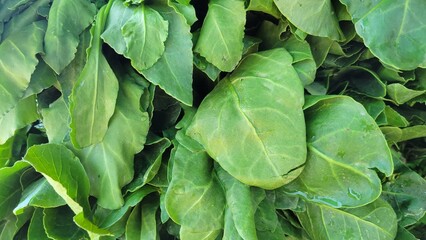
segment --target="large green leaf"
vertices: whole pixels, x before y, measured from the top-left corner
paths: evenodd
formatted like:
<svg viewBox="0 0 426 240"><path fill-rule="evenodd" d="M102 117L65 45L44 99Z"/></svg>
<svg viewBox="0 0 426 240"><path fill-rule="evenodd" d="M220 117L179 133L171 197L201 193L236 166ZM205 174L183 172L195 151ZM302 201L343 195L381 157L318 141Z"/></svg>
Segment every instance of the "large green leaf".
<svg viewBox="0 0 426 240"><path fill-rule="evenodd" d="M304 170L297 179L284 187L285 191L302 196L311 201L324 203L334 207L353 207L365 205L377 199L381 192L381 182L373 168L378 170L388 176L392 174L393 166L391 154L383 135L373 119L368 114L361 104L346 96L337 96L317 97L307 97L305 114L307 131L308 156Z"/></svg>
<svg viewBox="0 0 426 240"><path fill-rule="evenodd" d="M269 189L277 188L291 181L299 175L306 158L306 144L304 119L302 108L304 101L302 84L296 72L292 66L292 57L285 49L281 48L249 55L230 76L223 79L207 97L202 102L187 133L203 145L209 154L214 159L228 172L243 183Z"/></svg>
<svg viewBox="0 0 426 240"><path fill-rule="evenodd" d="M187 232L197 233L210 232L216 232L222 228L223 224L223 213L225 206L225 200L222 188L212 171L212 162L205 151L196 148L200 145L186 136L181 136L181 143L175 143L175 151L172 157L173 165L171 176L171 181L165 197L165 207L170 217L177 223L185 227Z"/></svg>
<svg viewBox="0 0 426 240"><path fill-rule="evenodd" d="M165 50L160 59L151 67L141 72L151 83L158 85L167 93L187 105L192 105L192 73L193 65L192 42L191 38L190 27L186 22L185 18L173 8L164 4L162 5L156 5L152 7L161 14L163 18L168 21L169 25L168 36L165 42Z"/></svg>
<svg viewBox="0 0 426 240"><path fill-rule="evenodd" d="M92 26L91 31L92 38L90 47L87 50L87 61L72 91L70 108L71 116L71 139L74 145L80 148L89 146L101 142L104 137L108 127L108 123L114 112L115 105L118 92L118 81L114 73L110 67L102 52L102 42L100 35L104 27L109 7L108 5L99 10L96 20L96 24Z"/></svg>
<svg viewBox="0 0 426 240"><path fill-rule="evenodd" d="M43 51L43 38L46 25L46 21L40 21L30 25L18 32L11 35L0 44L0 94L0 116L2 116L12 109L24 95L29 84L32 73L33 73L38 62L36 55L37 54Z"/></svg>
<svg viewBox="0 0 426 240"><path fill-rule="evenodd" d="M389 204L382 200L378 199L372 203L362 207L350 209L336 209L328 206L311 203L307 203L305 212L296 213L305 230L313 240L322 239L326 240L355 239L363 239L392 240L395 238L397 230L397 223L395 214Z"/></svg>
<svg viewBox="0 0 426 240"><path fill-rule="evenodd" d="M86 0L76 0L70 1L54 0L49 12L49 19L45 37L45 54L43 57L46 62L50 65L55 72L59 74L73 59L79 43L79 34L93 21L96 10L95 5Z"/></svg>
<svg viewBox="0 0 426 240"><path fill-rule="evenodd" d="M64 145L54 144L43 144L30 147L24 157L24 160L32 165L36 171L41 173L52 186L57 193L62 196L71 209L77 214L82 212L86 212L90 210L88 199L89 195L89 179L85 171L78 158L69 150Z"/></svg>
<svg viewBox="0 0 426 240"><path fill-rule="evenodd" d="M36 208L34 212L29 225L27 234L28 240L51 239L47 236L43 224L43 209L41 208Z"/></svg>
<svg viewBox="0 0 426 240"><path fill-rule="evenodd" d="M153 66L159 59L164 52L165 48L164 43L166 41L168 34L168 24L159 13L150 7L143 4L136 7L133 6L131 15L121 28L122 35L126 44L126 51L124 55L132 60L132 66L139 71L147 69Z"/></svg>
<svg viewBox="0 0 426 240"><path fill-rule="evenodd" d="M375 55L383 62L395 68L406 70L414 69L418 67L426 67L426 20L423 16L426 6L426 2L422 0L397 0L393 1L385 0L339 0L346 5L354 23L357 32L363 39L365 44L370 50Z"/></svg>
<svg viewBox="0 0 426 240"><path fill-rule="evenodd" d="M344 36L341 29L340 29L338 20L334 10L333 5L331 0L300 0L296 1L292 0L274 0L275 4L284 16L293 24L298 28L307 33L315 36L326 37L336 40L343 40Z"/></svg>
<svg viewBox="0 0 426 240"><path fill-rule="evenodd" d="M244 1L240 0L211 0L209 3L209 8L201 30L200 36L196 45L194 51L205 57L207 61L211 63L221 70L229 72L235 68L242 56L243 47L244 27L246 20L244 5Z"/></svg>
<svg viewBox="0 0 426 240"><path fill-rule="evenodd" d="M76 154L78 155L90 178L91 187L90 191L92 195L98 198L98 204L103 207L109 209L115 209L120 208L123 204L123 200L121 188L132 180L134 174L133 163L134 155L143 149L149 126L149 122L148 113L140 111L140 98L145 88L129 80L120 83L120 89L114 114L110 120L109 127L102 142L83 149L76 150Z"/></svg>
<svg viewBox="0 0 426 240"><path fill-rule="evenodd" d="M61 143L67 138L70 131L69 124L70 119L68 106L66 104L63 97L60 97L47 108L42 109L43 122L46 130L46 133L50 143Z"/></svg>

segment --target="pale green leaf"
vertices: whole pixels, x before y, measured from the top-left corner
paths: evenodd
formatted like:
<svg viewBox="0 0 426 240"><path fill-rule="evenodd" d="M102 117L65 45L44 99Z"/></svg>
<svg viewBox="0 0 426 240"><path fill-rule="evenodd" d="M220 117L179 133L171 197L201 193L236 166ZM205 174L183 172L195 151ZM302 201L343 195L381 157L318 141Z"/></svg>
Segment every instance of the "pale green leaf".
<svg viewBox="0 0 426 240"><path fill-rule="evenodd" d="M70 131L69 125L70 119L69 110L63 98L64 97L60 97L47 108L42 109L43 122L46 130L46 133L50 143L60 143L64 142Z"/></svg>
<svg viewBox="0 0 426 240"><path fill-rule="evenodd" d="M281 186L291 181L299 175L306 158L306 146L304 118L302 108L304 101L302 84L296 72L292 66L292 57L284 48L279 48L271 50L248 55L239 66L231 75L220 81L215 88L202 102L187 133L204 146L209 155L214 159L229 173L243 183L268 189L273 189Z"/></svg>
<svg viewBox="0 0 426 240"><path fill-rule="evenodd" d="M37 54L43 51L43 38L46 25L46 21L40 21L32 24L23 29L22 30L11 35L0 44L0 94L0 116L4 115L17 105L19 100L23 97L30 82L31 75L33 73L38 62L36 55Z"/></svg>
<svg viewBox="0 0 426 240"><path fill-rule="evenodd" d="M276 6L273 0L249 0L249 4L247 8L248 11L260 11L269 14L278 19L280 18L281 14L277 7Z"/></svg>
<svg viewBox="0 0 426 240"><path fill-rule="evenodd" d="M187 105L192 105L192 72L193 66L192 45L190 27L186 22L183 16L171 7L163 5L156 5L152 7L169 23L168 37L165 43L165 50L163 54L153 66L141 72L149 81L156 85L158 85L167 93L173 97Z"/></svg>
<svg viewBox="0 0 426 240"><path fill-rule="evenodd" d="M339 26L339 23L331 0L300 0L296 1L290 0L273 0L280 11L290 22L303 31L311 35L330 38L334 40L343 40L344 36Z"/></svg>
<svg viewBox="0 0 426 240"><path fill-rule="evenodd" d="M200 36L196 45L194 51L205 57L207 61L211 63L221 70L229 72L235 68L242 56L243 47L244 27L246 20L244 5L244 1L240 0L211 0L209 3L209 8L201 30ZM211 42L213 38L215 42Z"/></svg>
<svg viewBox="0 0 426 240"><path fill-rule="evenodd" d="M323 205L319 205L312 203L307 203L305 212L296 213L302 225L309 235L314 240L320 240L362 239L393 240L397 232L397 223L395 214L391 206L381 199L362 207L349 209L338 209Z"/></svg>
<svg viewBox="0 0 426 240"><path fill-rule="evenodd" d="M323 96L306 98L305 113L307 132L308 155L304 169L297 179L284 187L285 191L302 196L310 201L323 203L335 207L353 207L366 205L378 198L381 192L381 181L374 168L388 176L392 174L393 168L392 158L385 138L375 122L368 114L362 105L347 96L330 96Z"/></svg>
<svg viewBox="0 0 426 240"><path fill-rule="evenodd" d="M145 201L136 206L132 211L127 222L126 229L126 234L125 232L126 239L154 240L158 239L157 231L156 213L159 207L158 199L157 201L146 202Z"/></svg>
<svg viewBox="0 0 426 240"><path fill-rule="evenodd" d="M199 150L191 150L199 144L184 135L180 140L185 143L180 144L180 142L175 144L175 151L172 157L173 165L171 176L171 181L167 190L165 198L165 205L167 212L173 221L185 227L188 233L203 232L215 232L221 229L223 224L223 213L225 206L225 200L222 188L212 172L212 163L205 151ZM187 148L188 145L193 147Z"/></svg>
<svg viewBox="0 0 426 240"><path fill-rule="evenodd" d="M10 138L14 135L17 130L26 126L37 120L39 117L37 110L36 99L36 95L33 95L26 98L19 100L15 106L8 112L4 115L0 116L0 125L2 126L2 130L0 132L0 144L4 144Z"/></svg>
<svg viewBox="0 0 426 240"><path fill-rule="evenodd" d="M132 13L128 20L122 25L121 30L126 46L126 50L124 54L127 58L131 59L132 66L138 71L142 71L151 67L157 62L165 50L164 42L166 41L168 34L168 27L169 23L163 19L163 17L156 11L150 7L143 4L136 7L132 7Z"/></svg>
<svg viewBox="0 0 426 240"><path fill-rule="evenodd" d="M121 207L123 203L121 188L132 180L134 174L133 163L134 155L142 150L145 142L149 126L149 122L148 113L140 111L140 98L145 88L132 81L125 81L120 83L120 89L114 114L109 123L109 127L102 142L83 149L76 149L76 153L79 157L89 176L91 176L90 181L91 188L89 193L98 198L98 204L103 207L109 209L116 209Z"/></svg>
<svg viewBox="0 0 426 240"><path fill-rule="evenodd" d="M96 9L95 5L86 0L72 0L74 1L54 0L49 12L49 19L45 37L44 39L45 49L45 54L43 57L47 64L48 63L57 74L60 74L63 70L73 59L79 43L79 34L93 22Z"/></svg>
<svg viewBox="0 0 426 240"><path fill-rule="evenodd" d="M104 56L102 52L102 42L100 35L104 27L108 11L109 4L100 10L97 15L96 24L92 26L91 33L92 37L90 46L87 50L87 61L73 89L70 97L71 129L71 139L74 145L79 148L86 147L101 142L104 137L108 127L108 123L114 112L115 105L118 92L118 81L115 75Z"/></svg>
<svg viewBox="0 0 426 240"><path fill-rule="evenodd" d="M398 0L392 1L380 0L339 0L346 5L354 23L357 32L363 39L365 44L370 50L375 55L386 64L398 69L409 70L419 67L426 67L426 36L425 32L426 26L426 20L423 16L426 5L426 1L420 0Z"/></svg>
<svg viewBox="0 0 426 240"><path fill-rule="evenodd" d="M389 97L393 100L398 104L403 104L417 97L422 95L426 95L426 90L416 90L410 89L401 84L397 83L395 83L387 85L387 90Z"/></svg>

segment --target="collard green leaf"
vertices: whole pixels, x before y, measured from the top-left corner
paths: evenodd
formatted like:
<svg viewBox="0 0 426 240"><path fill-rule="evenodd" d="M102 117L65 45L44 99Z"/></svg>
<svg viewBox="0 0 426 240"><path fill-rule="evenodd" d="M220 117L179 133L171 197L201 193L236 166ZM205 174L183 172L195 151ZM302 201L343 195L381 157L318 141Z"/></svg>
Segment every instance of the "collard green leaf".
<svg viewBox="0 0 426 240"><path fill-rule="evenodd" d="M244 31L244 27L246 19L244 5L244 1L240 0L211 0L209 3L209 8L200 33L200 36L196 45L194 51L205 57L207 61L211 63L221 70L229 72L235 68L242 56ZM212 39L216 40L212 44Z"/></svg>
<svg viewBox="0 0 426 240"><path fill-rule="evenodd" d="M393 169L392 156L383 135L373 119L368 114L361 104L346 96L308 97L305 107L305 113L307 132L308 156L304 170L297 179L284 187L285 191L305 197L310 201L319 202L335 207L353 207L365 205L377 199L381 192L381 182L373 168L378 170L388 176L392 174Z"/></svg>
<svg viewBox="0 0 426 240"><path fill-rule="evenodd" d="M92 23L96 10L95 5L85 0L64 1L54 0L49 12L49 19L45 37L44 39L45 45L45 54L43 57L47 64L48 63L57 74L60 74L65 67L73 60L79 41L79 36L82 31Z"/></svg>
<svg viewBox="0 0 426 240"><path fill-rule="evenodd" d="M43 209L41 208L36 208L31 219L31 221L29 225L28 230L27 236L28 240L51 239L47 236L43 223Z"/></svg>
<svg viewBox="0 0 426 240"><path fill-rule="evenodd" d="M0 125L2 126L2 130L0 132L0 144L4 144L7 140L13 136L18 129L22 128L35 121L39 118L37 110L36 101L36 97L37 96L33 95L26 98L19 100L16 105L5 114L0 117Z"/></svg>
<svg viewBox="0 0 426 240"><path fill-rule="evenodd" d="M36 171L41 173L52 186L57 193L63 198L71 209L77 214L84 211L85 212L90 209L88 200L89 194L89 179L85 171L78 158L69 150L64 145L54 144L43 144L30 147L24 157L25 162L29 163L34 167Z"/></svg>
<svg viewBox="0 0 426 240"><path fill-rule="evenodd" d="M26 234L22 234L22 230L24 230L24 233L25 233L25 229L22 228L31 217L33 212L32 209L27 209L24 213L16 216L15 215L11 215L6 219L2 222L4 224L2 228L0 226L0 239L24 239Z"/></svg>
<svg viewBox="0 0 426 240"><path fill-rule="evenodd" d="M104 27L109 7L108 5L99 10L96 20L96 24L92 26L91 31L92 38L90 47L87 50L87 61L72 91L70 108L71 118L71 139L74 145L80 148L89 146L101 142L104 137L108 127L108 123L114 112L115 105L118 92L118 81L115 75L104 56L102 52L102 42L100 35Z"/></svg>
<svg viewBox="0 0 426 240"><path fill-rule="evenodd" d="M222 80L208 96L202 102L188 131L189 135L203 145L209 154L214 159L229 173L243 183L268 189L273 189L281 186L291 181L299 175L306 158L306 145L304 119L302 109L303 101L303 88L298 76L292 65L292 57L285 49L280 48L250 55L244 59L237 69L228 77Z"/></svg>
<svg viewBox="0 0 426 240"><path fill-rule="evenodd" d="M277 7L276 6L273 0L249 0L249 4L247 8L248 11L260 11L271 15L278 19L280 18L281 14Z"/></svg>
<svg viewBox="0 0 426 240"><path fill-rule="evenodd" d="M62 143L68 137L70 130L69 125L70 119L69 110L67 105L62 97L60 97L47 108L42 109L43 122L46 130L46 133L50 143Z"/></svg>
<svg viewBox="0 0 426 240"><path fill-rule="evenodd" d="M35 55L43 51L43 38L46 26L46 21L40 21L30 25L18 32L11 35L0 44L0 103L0 116L4 115L19 103L17 102L23 97L30 82L31 76L39 62ZM19 66L19 71L16 71L17 66Z"/></svg>
<svg viewBox="0 0 426 240"><path fill-rule="evenodd" d="M185 4L181 1L179 2L167 2L172 6L180 13L184 16L188 25L191 26L195 23L198 19L196 15L196 11L194 7L190 4Z"/></svg>
<svg viewBox="0 0 426 240"><path fill-rule="evenodd" d="M145 88L132 81L125 81L120 83L120 89L114 114L110 120L109 127L102 142L83 149L76 150L76 154L78 155L90 178L90 183L91 187L90 191L92 195L98 198L98 204L103 207L109 209L116 209L121 207L123 203L121 188L132 180L134 173L133 164L134 154L142 150L145 142L149 126L148 114L140 110L140 98Z"/></svg>
<svg viewBox="0 0 426 240"><path fill-rule="evenodd" d="M32 95L41 93L43 90L48 88L55 84L57 80L57 77L55 73L44 61L40 61L31 77L30 83L29 83L28 87L25 92L24 98Z"/></svg>
<svg viewBox="0 0 426 240"><path fill-rule="evenodd" d="M33 206L45 208L52 208L60 206L67 204L62 197L56 193L52 186L49 184L45 178L41 178L28 186L22 193L21 199L13 211L15 215L22 214L25 208L29 206Z"/></svg>
<svg viewBox="0 0 426 240"><path fill-rule="evenodd" d="M185 143L175 143L176 150L172 158L173 164L171 180L165 196L165 207L170 217L177 223L185 227L187 231L193 233L197 232L202 233L220 230L223 225L223 213L225 206L225 200L222 188L214 175L212 171L212 163L205 151L192 149L197 149L198 144L186 136L181 140ZM193 147L185 147L189 145Z"/></svg>
<svg viewBox="0 0 426 240"><path fill-rule="evenodd" d="M4 39L8 37L12 33L21 31L26 27L34 22L38 21L42 19L38 12L40 8L44 8L49 7L51 0L39 0L41 1L36 1L16 15L11 19L10 20L5 22L4 28L4 32L3 32L1 37ZM7 8L7 6L2 5L2 8ZM20 1L22 3L26 1ZM10 2L12 1L7 1Z"/></svg>
<svg viewBox="0 0 426 240"><path fill-rule="evenodd" d="M124 55L132 60L132 66L139 71L142 71L151 67L155 64L164 52L165 48L164 43L166 41L168 34L168 24L159 13L150 7L143 4L132 8L132 13L128 20L123 25L121 29L124 40L126 44L126 51Z"/></svg>
<svg viewBox="0 0 426 240"><path fill-rule="evenodd" d="M306 203L306 212L296 213L305 230L313 240L322 239L326 239L331 240L336 239L364 239L391 240L395 238L397 230L397 223L395 214L389 204L379 198L377 200L363 207L348 209L337 209L324 205L319 205L312 203Z"/></svg>
<svg viewBox="0 0 426 240"><path fill-rule="evenodd" d="M357 32L363 39L365 44L370 50L375 55L383 62L397 69L410 70L419 67L426 67L426 35L424 30L426 27L426 19L421 17L426 6L426 2L422 0L399 0L395 1L359 0L354 1L346 0L341 0L342 3L346 5L354 23Z"/></svg>
<svg viewBox="0 0 426 240"><path fill-rule="evenodd" d="M74 223L73 218L74 214L73 211L66 206L62 207L54 208L47 208L43 210L43 226L45 230L48 237L52 239L61 240L78 240L82 239L87 238L87 233L81 229Z"/></svg>
<svg viewBox="0 0 426 240"><path fill-rule="evenodd" d="M108 228L112 226L122 219L131 207L135 206L139 203L149 194L158 190L154 187L147 185L125 196L124 205L120 209L112 210L113 211L104 209L96 212L94 218L97 223L103 228ZM102 214L106 211L109 212L106 214Z"/></svg>
<svg viewBox="0 0 426 240"><path fill-rule="evenodd" d="M401 84L397 83L395 83L387 85L388 96L398 104L403 104L413 99L422 95L426 95L426 90L416 90L410 89Z"/></svg>
<svg viewBox="0 0 426 240"><path fill-rule="evenodd" d="M423 217L425 216L426 210L426 180L406 166L401 160L401 156L394 152L393 156L395 167L395 174L390 180L383 185L382 197L390 203L396 213L398 221L400 226L405 227L412 225L419 221Z"/></svg>
<svg viewBox="0 0 426 240"><path fill-rule="evenodd" d="M143 202L135 207L129 217L126 227L126 234L125 232L126 239L145 239L154 240L158 239L157 235L157 231L156 213L159 207L159 203L157 199L157 201L147 202Z"/></svg>
<svg viewBox="0 0 426 240"><path fill-rule="evenodd" d="M165 50L163 54L153 66L145 70L141 71L145 78L154 84L159 86L167 93L173 97L187 105L192 105L192 73L193 65L192 42L191 38L190 27L186 22L184 17L173 8L164 4L152 6L169 23L167 40L165 42Z"/></svg>
<svg viewBox="0 0 426 240"><path fill-rule="evenodd" d="M128 191L133 192L140 188L152 180L158 172L161 165L162 159L163 154L167 148L172 144L167 138L161 138L155 142L145 145L144 149L141 153L141 158L136 160L135 163L136 166L140 166L139 171L132 181L125 187Z"/></svg>
<svg viewBox="0 0 426 240"><path fill-rule="evenodd" d="M17 161L12 167L5 167L0 169L0 220L2 220L8 216L12 214L12 211L21 197L22 189L20 181L21 174L30 166L26 163L21 161Z"/></svg>
<svg viewBox="0 0 426 240"><path fill-rule="evenodd" d="M339 26L338 20L331 0L300 0L296 1L290 0L274 0L275 4L283 15L298 28L311 35L330 38L334 40L343 40L344 36Z"/></svg>
<svg viewBox="0 0 426 240"><path fill-rule="evenodd" d="M224 189L226 198L226 204L224 228L224 239L234 239L257 240L255 221L255 208L253 205L250 187L240 182L229 174L223 169L219 167L215 167L219 179Z"/></svg>

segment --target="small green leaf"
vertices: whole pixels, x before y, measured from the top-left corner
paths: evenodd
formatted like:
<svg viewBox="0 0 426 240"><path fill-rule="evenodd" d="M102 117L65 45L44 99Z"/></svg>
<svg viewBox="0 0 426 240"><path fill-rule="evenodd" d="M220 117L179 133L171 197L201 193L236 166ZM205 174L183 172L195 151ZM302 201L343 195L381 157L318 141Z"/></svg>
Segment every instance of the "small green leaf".
<svg viewBox="0 0 426 240"><path fill-rule="evenodd" d="M75 224L73 220L74 214L72 210L65 206L64 207L52 208L47 208L43 210L43 225L47 235L49 238L57 240L78 240L82 239L87 238L87 234Z"/></svg>
<svg viewBox="0 0 426 240"><path fill-rule="evenodd" d="M94 19L96 11L95 5L86 0L63 1L59 0L54 0L49 12L49 19L45 37L44 39L45 45L45 54L43 57L47 64L48 63L57 74L60 74L65 67L73 60L79 41L79 36L82 31L91 24Z"/></svg>
<svg viewBox="0 0 426 240"><path fill-rule="evenodd" d="M332 1L328 0L300 0L296 1L290 0L274 0L275 4L283 15L298 28L311 35L322 37L327 37L333 40L343 40L344 36L340 28L336 13L333 7Z"/></svg>
<svg viewBox="0 0 426 240"><path fill-rule="evenodd" d="M200 36L196 45L194 51L205 57L207 61L211 63L221 70L229 72L235 68L242 56L243 47L244 27L246 19L244 5L244 1L240 0L211 0L209 3L209 8L201 30ZM215 39L214 44L212 44L212 39Z"/></svg>

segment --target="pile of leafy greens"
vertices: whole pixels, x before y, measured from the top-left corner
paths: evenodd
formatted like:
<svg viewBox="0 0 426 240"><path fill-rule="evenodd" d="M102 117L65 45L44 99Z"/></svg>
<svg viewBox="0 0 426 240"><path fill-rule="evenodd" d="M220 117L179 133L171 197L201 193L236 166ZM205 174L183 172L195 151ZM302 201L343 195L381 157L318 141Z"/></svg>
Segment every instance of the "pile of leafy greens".
<svg viewBox="0 0 426 240"><path fill-rule="evenodd" d="M0 239L246 239L425 239L426 180L426 1L422 0L212 0L208 1L188 0L0 0Z"/></svg>

